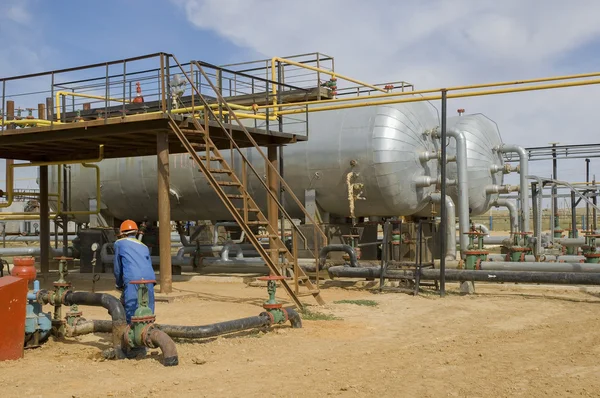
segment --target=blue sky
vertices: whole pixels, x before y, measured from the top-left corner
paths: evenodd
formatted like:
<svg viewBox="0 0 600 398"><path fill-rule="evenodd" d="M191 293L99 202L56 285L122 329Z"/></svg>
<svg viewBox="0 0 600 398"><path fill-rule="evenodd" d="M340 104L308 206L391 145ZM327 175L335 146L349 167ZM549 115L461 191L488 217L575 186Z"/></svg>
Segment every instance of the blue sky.
<svg viewBox="0 0 600 398"><path fill-rule="evenodd" d="M111 60L160 51L172 52L181 60L199 59L218 64L315 51L327 53L336 57L336 71L367 81L408 80L418 88L426 88L594 71L598 69L600 54L600 25L596 22L600 11L600 2L593 0L562 1L554 0L420 0L310 0L296 1L252 0L119 0L89 1L3 0L0 4L0 39L3 44L3 55L0 59L0 76L19 74ZM598 124L595 119L600 87L583 87L554 92L537 92L519 95L487 97L451 101L449 109L465 108L468 113L482 112L499 123L504 141L525 146L543 145L552 141L569 144L598 141ZM584 164L583 160L563 163L562 174L573 173L571 180L583 179ZM534 172L549 176L549 162L532 166Z"/></svg>

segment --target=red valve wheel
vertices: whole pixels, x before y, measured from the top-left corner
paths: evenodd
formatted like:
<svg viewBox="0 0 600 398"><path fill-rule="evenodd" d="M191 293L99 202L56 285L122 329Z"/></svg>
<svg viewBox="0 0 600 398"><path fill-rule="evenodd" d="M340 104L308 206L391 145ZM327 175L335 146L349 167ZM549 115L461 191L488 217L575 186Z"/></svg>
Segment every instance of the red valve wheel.
<svg viewBox="0 0 600 398"><path fill-rule="evenodd" d="M130 284L139 285L151 283L156 283L156 280L147 280L141 279L143 280L137 280L129 282Z"/></svg>

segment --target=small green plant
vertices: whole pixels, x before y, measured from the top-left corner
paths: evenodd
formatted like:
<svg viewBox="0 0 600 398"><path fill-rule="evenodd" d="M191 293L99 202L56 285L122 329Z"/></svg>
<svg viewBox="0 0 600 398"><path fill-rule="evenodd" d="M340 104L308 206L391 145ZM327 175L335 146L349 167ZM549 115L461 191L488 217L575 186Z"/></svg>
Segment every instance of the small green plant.
<svg viewBox="0 0 600 398"><path fill-rule="evenodd" d="M309 308L304 308L301 312L301 316L303 320L311 320L318 321L322 320L326 321L339 320L342 319L331 314L327 314L319 312L314 312L308 309Z"/></svg>
<svg viewBox="0 0 600 398"><path fill-rule="evenodd" d="M362 306L374 307L378 305L378 302L377 302L373 300L337 300L339 301L334 301L335 304L352 304Z"/></svg>

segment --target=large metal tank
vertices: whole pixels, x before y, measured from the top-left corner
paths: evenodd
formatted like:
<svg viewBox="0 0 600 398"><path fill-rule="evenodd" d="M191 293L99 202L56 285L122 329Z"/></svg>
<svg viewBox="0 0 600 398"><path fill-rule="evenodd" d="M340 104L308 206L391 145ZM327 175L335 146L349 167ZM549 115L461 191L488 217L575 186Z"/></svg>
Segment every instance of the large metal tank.
<svg viewBox="0 0 600 398"><path fill-rule="evenodd" d="M464 134L467 144L467 158L470 216L486 213L490 207L490 202L498 198L498 194L486 195L486 187L493 185L503 185L503 171L491 172L492 165L497 165L499 171L503 165L503 156L493 149L503 144L497 124L482 114L473 114L448 118L447 128L459 130ZM457 166L455 162L450 162L447 167L448 179L457 179ZM450 139L448 150L448 156L456 156L456 143L455 139ZM456 204L458 202L458 192L456 187L452 187L447 190Z"/></svg>
<svg viewBox="0 0 600 398"><path fill-rule="evenodd" d="M427 205L427 197L434 187L416 188L414 181L417 176L437 176L437 161L423 163L418 159L421 153L437 149L429 134L423 134L439 124L428 103L413 103L390 106L380 106L311 113L309 117L309 141L284 147L285 179L302 202L307 189L314 189L319 207L333 215L346 216L350 214L346 177L351 171L359 174L352 182L364 184L363 195L366 199L356 201L355 216L384 216L413 214ZM103 208L120 220L126 218L155 220L157 216L157 195L156 156L106 160L101 162L102 200ZM186 154L170 156L172 220L210 219L227 219L231 217L203 176L191 162ZM93 170L74 165L71 169L73 211L89 209L89 200L95 196ZM246 153L258 170L260 175L264 175L264 164L254 149L247 149ZM249 178L251 190L255 191L260 205L264 204L265 195L256 178ZM301 217L298 209L287 200L286 204L292 216ZM56 190L56 171L50 176ZM229 150L222 153L228 159Z"/></svg>

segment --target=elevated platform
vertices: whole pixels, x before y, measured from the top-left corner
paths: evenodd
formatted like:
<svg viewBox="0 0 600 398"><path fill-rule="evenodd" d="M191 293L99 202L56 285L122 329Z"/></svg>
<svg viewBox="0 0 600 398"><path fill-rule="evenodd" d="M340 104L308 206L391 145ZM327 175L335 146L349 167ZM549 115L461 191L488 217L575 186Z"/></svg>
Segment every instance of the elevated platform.
<svg viewBox="0 0 600 398"><path fill-rule="evenodd" d="M169 127L167 114L158 112L71 123L57 124L53 126L6 130L0 136L0 158L36 161L49 161L56 162L97 157L99 145L104 145L104 158L113 158L156 155L156 133L163 131L169 133L169 150L172 154L187 152ZM302 136L246 127L259 146L283 145L305 140ZM229 149L231 143L216 121L209 121L212 142L220 149ZM240 126L235 124L225 126L231 129L237 145L241 147L248 147L252 146ZM204 150L204 136L194 133L185 133L191 143L198 146L198 150ZM182 128L186 129L186 117L181 115L173 115L174 119L183 123Z"/></svg>

